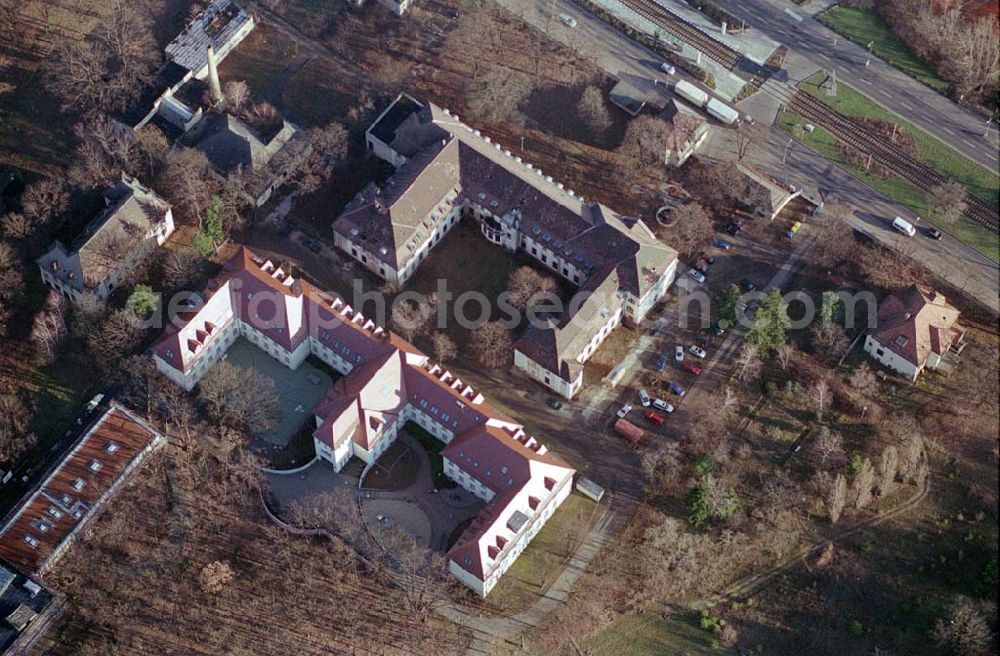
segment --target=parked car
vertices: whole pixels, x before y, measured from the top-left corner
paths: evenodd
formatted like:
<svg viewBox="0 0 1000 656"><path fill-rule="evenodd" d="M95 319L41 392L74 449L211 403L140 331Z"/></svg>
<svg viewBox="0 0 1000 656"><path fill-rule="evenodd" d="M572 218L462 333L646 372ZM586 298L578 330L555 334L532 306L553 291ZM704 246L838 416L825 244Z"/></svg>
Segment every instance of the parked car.
<svg viewBox="0 0 1000 656"><path fill-rule="evenodd" d="M291 234L298 226L297 221L293 220L289 220L281 229L278 233L282 236L287 236Z"/></svg>
<svg viewBox="0 0 1000 656"><path fill-rule="evenodd" d="M723 250L727 250L731 249L733 245L729 242L725 240L717 237L714 241L714 245L719 248Z"/></svg>
<svg viewBox="0 0 1000 656"><path fill-rule="evenodd" d="M657 409L669 414L674 411L674 407L669 403L661 399L656 399L652 401L652 406Z"/></svg>
<svg viewBox="0 0 1000 656"><path fill-rule="evenodd" d="M668 75L673 75L677 72L674 66L665 62L660 65L660 70L664 72Z"/></svg>
<svg viewBox="0 0 1000 656"><path fill-rule="evenodd" d="M941 240L944 234L938 229L934 227L927 227L926 234L929 238L937 240Z"/></svg>
<svg viewBox="0 0 1000 656"><path fill-rule="evenodd" d="M743 224L738 221L733 221L724 227L725 232L733 236L739 236L743 228Z"/></svg>
<svg viewBox="0 0 1000 656"><path fill-rule="evenodd" d="M658 426L662 425L664 422L664 416L657 413L651 410L647 410L644 414L644 417L651 423Z"/></svg>
<svg viewBox="0 0 1000 656"><path fill-rule="evenodd" d="M546 402L548 406L555 410L561 410L563 403L557 399L549 397Z"/></svg>
<svg viewBox="0 0 1000 656"><path fill-rule="evenodd" d="M674 394L678 396L682 397L686 394L686 390L682 386L675 382L670 383L670 391Z"/></svg>
<svg viewBox="0 0 1000 656"><path fill-rule="evenodd" d="M308 237L304 237L301 242L303 246L304 246L314 253L318 254L322 252L322 247L319 243Z"/></svg>
<svg viewBox="0 0 1000 656"><path fill-rule="evenodd" d="M619 418L625 418L632 409L632 406L629 404L624 404L615 415Z"/></svg>
<svg viewBox="0 0 1000 656"><path fill-rule="evenodd" d="M748 293L756 290L756 286L746 278L743 278L739 284L740 290L745 293Z"/></svg>
<svg viewBox="0 0 1000 656"><path fill-rule="evenodd" d="M696 269L693 268L689 270L688 275L697 282L704 285L705 279L705 275Z"/></svg>
<svg viewBox="0 0 1000 656"><path fill-rule="evenodd" d="M697 345L691 345L688 350L691 354L698 358L706 358L706 353L704 349Z"/></svg>
<svg viewBox="0 0 1000 656"><path fill-rule="evenodd" d="M698 257L705 261L709 266L714 265L715 261L715 257L707 253L703 253Z"/></svg>
<svg viewBox="0 0 1000 656"><path fill-rule="evenodd" d="M640 402L643 407L647 407L651 404L651 399L645 389L640 389L638 393L639 393Z"/></svg>
<svg viewBox="0 0 1000 656"><path fill-rule="evenodd" d="M700 375L704 369L692 363L688 362L683 365L684 371L691 373L695 375Z"/></svg>
<svg viewBox="0 0 1000 656"><path fill-rule="evenodd" d="M559 21L568 27L573 28L577 27L577 22L575 18L566 14L559 14L558 19Z"/></svg>
<svg viewBox="0 0 1000 656"><path fill-rule="evenodd" d="M663 354L660 354L655 365L654 366L654 370L658 372L662 371L664 369L667 362L667 356Z"/></svg>
<svg viewBox="0 0 1000 656"><path fill-rule="evenodd" d="M653 337L657 335L659 331L659 327L652 327L649 332L649 336Z"/></svg>
<svg viewBox="0 0 1000 656"><path fill-rule="evenodd" d="M726 329L717 321L712 324L711 329L715 335L720 336L724 335Z"/></svg>
<svg viewBox="0 0 1000 656"><path fill-rule="evenodd" d="M678 344L675 347L674 355L677 362L683 362L684 358L684 351L683 346Z"/></svg>

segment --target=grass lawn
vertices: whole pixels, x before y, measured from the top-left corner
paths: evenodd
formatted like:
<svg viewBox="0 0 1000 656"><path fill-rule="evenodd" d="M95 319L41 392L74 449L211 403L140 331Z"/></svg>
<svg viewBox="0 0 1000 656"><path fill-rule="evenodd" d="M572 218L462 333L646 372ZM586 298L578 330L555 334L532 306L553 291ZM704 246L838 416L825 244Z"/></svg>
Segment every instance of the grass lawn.
<svg viewBox="0 0 1000 656"><path fill-rule="evenodd" d="M584 643L585 650L594 656L654 656L680 654L732 654L732 650L713 647L714 634L699 628L699 615L692 612L664 619L655 613L622 616L608 627Z"/></svg>
<svg viewBox="0 0 1000 656"><path fill-rule="evenodd" d="M498 610L504 611L525 608L546 592L561 572L566 559L593 522L597 520L603 509L598 509L597 503L575 492L570 494L541 530L510 567L487 598L485 604Z"/></svg>
<svg viewBox="0 0 1000 656"><path fill-rule="evenodd" d="M848 85L838 82L836 96L828 96L820 86L826 78L825 72L818 72L800 84L800 88L847 116L856 117L867 117L886 120L896 123L913 135L918 151L918 160L947 177L958 181L965 185L971 194L994 206L998 206L998 195L1000 191L1000 180L992 172L970 160L940 140L900 117Z"/></svg>
<svg viewBox="0 0 1000 656"><path fill-rule="evenodd" d="M427 452L430 459L431 473L436 486L440 489L452 489L458 485L443 473L443 459L440 453L446 445L414 422L408 422L403 428L420 443Z"/></svg>
<svg viewBox="0 0 1000 656"><path fill-rule="evenodd" d="M881 179L867 173L862 168L849 163L841 157L836 148L837 139L822 127L816 126L815 131L811 133L806 132L801 128L807 122L801 115L784 109L775 120L777 126L804 144L810 147L894 201L906 206L919 215L934 219L934 214L928 204L928 198L924 191L908 181L897 177L886 180ZM966 244L985 254L994 261L1000 261L1000 237L988 229L963 216L953 224L946 227L947 231ZM843 94L844 85L838 85Z"/></svg>
<svg viewBox="0 0 1000 656"><path fill-rule="evenodd" d="M924 60L918 56L900 39L893 33L888 25L873 8L834 6L819 17L821 21L836 32L865 47L874 42L872 53L940 93L947 93L950 85L938 76L932 67Z"/></svg>
<svg viewBox="0 0 1000 656"><path fill-rule="evenodd" d="M369 472L365 480L365 487L380 490L402 490L416 482L420 469L420 461L410 449L400 441L396 441L387 451L380 456L377 463Z"/></svg>

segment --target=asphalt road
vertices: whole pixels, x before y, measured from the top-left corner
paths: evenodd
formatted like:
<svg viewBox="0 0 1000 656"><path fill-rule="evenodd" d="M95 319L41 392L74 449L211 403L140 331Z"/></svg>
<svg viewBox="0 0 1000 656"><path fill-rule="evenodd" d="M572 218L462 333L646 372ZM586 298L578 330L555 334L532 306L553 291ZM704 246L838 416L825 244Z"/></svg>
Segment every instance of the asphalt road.
<svg viewBox="0 0 1000 656"><path fill-rule="evenodd" d="M790 74L813 72L816 68L834 69L839 79L896 113L934 135L966 156L996 172L998 168L998 144L1000 140L995 122L988 126L983 118L969 111L876 57L870 57L866 49L837 34L815 19L805 14L794 4L785 0L714 0L734 15L744 19L758 31L786 45L790 51L785 64ZM870 59L870 66L864 65Z"/></svg>
<svg viewBox="0 0 1000 656"><path fill-rule="evenodd" d="M942 241L933 241L920 234L908 239L891 229L890 222L897 215L914 220L917 216L795 141L789 146L787 135L775 128L764 127L774 117L772 107L770 116L758 116L758 129L763 136L762 143L752 149L747 157L749 163L804 190L807 197L818 200L820 190L827 192L826 201L837 200L853 206L856 210L851 223L882 243L901 250L936 274L979 299L994 310L1000 309L1000 272L992 261L947 235ZM656 70L658 56L568 0L498 0L498 2L540 29L548 29L551 37L573 47L584 48L585 54L610 74L620 78L624 76L641 87L666 93L665 86L654 84L653 79L664 75ZM732 131L718 126L703 151L714 157L733 157L725 150L732 147ZM578 28L568 28L548 16L566 12L578 20ZM756 96L740 106L749 111ZM949 105L953 104L930 91L925 90ZM761 106L774 105L774 102L761 102ZM768 0L753 0L758 4Z"/></svg>

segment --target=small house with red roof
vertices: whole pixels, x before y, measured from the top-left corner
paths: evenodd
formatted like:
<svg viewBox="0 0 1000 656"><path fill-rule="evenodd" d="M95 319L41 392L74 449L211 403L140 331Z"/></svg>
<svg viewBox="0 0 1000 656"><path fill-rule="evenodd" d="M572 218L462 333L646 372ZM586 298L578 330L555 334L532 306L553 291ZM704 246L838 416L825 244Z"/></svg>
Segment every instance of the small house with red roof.
<svg viewBox="0 0 1000 656"><path fill-rule="evenodd" d="M957 322L961 313L938 292L914 285L899 295L890 295L880 306L877 315L877 326L866 336L864 349L875 361L914 381L925 368L936 370L949 353L959 353L964 346L964 332Z"/></svg>

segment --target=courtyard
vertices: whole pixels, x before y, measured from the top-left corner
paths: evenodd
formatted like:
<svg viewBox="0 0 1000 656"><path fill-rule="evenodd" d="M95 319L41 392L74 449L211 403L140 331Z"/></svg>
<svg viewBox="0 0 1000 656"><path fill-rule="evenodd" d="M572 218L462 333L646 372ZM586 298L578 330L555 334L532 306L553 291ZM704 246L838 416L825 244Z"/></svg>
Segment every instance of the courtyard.
<svg viewBox="0 0 1000 656"><path fill-rule="evenodd" d="M241 336L232 345L223 359L232 364L252 371L257 375L273 381L275 391L279 404L276 420L272 427L254 432L254 446L267 454L286 448L292 439L312 416L311 411L323 397L334 381L330 374L314 365L307 359L297 370L291 370Z"/></svg>

